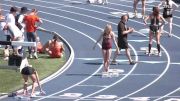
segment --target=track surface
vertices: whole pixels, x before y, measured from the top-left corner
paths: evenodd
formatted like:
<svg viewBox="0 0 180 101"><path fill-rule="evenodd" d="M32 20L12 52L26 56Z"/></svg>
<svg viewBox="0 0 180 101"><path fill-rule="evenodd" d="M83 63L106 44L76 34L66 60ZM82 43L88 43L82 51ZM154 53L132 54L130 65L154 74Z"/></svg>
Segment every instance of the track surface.
<svg viewBox="0 0 180 101"><path fill-rule="evenodd" d="M180 24L180 7L174 12L173 31L173 37L169 38L165 33L161 38L161 44L162 55L161 57L155 56L148 56L143 53L145 52L140 50L141 47L147 47L148 43L148 33L141 33L140 30L147 28L143 24L142 19L129 19L128 25L135 28L136 32L132 33L129 37L129 42L131 50L132 55L134 60L139 61L136 65L129 65L124 51L121 51L121 54L118 58L119 64L110 66L111 69L122 69L125 71L119 77L103 78L102 79L101 74L103 69L102 62L101 48L98 46L94 51L92 48L96 40L107 23L111 23L113 27L113 31L117 34L117 24L119 21L119 17L116 17L112 14L119 12L123 13L126 12L132 12L132 0L109 0L109 5L98 5L86 4L85 0L15 0L1 0L1 5L6 14L12 4L19 7L26 6L29 8L37 8L39 11L39 16L43 19L44 23L41 27L60 33L69 43L73 49L75 55L74 60L68 69L64 72L54 79L42 85L47 94L46 96L40 96L36 98L32 98L32 100L39 101L96 101L100 100L111 101L130 101L137 100L144 101L148 100L153 101L180 101L180 61L180 49L178 44L180 43ZM159 0L153 1L155 0L150 0L153 2L148 2L146 6L147 8L147 14L150 13L153 6L158 4ZM16 99L10 98L0 99L3 101L13 101ZM137 6L141 8L141 3ZM166 32L169 27L166 26ZM154 42L154 48L156 45Z"/></svg>

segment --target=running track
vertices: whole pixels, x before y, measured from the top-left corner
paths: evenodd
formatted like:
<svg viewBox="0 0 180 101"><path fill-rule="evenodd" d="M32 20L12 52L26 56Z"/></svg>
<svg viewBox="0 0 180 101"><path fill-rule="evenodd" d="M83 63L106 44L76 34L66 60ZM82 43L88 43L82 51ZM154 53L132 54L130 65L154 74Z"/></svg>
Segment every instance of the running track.
<svg viewBox="0 0 180 101"><path fill-rule="evenodd" d="M101 77L102 67L102 58L100 44L94 51L92 48L96 40L107 23L111 23L113 27L113 31L117 32L117 23L119 22L119 18L112 15L112 12L132 12L132 0L109 0L110 3L107 5L96 5L86 4L85 0L16 0L1 0L1 5L6 14L12 4L19 7L26 6L29 8L37 8L39 11L39 16L43 19L44 23L42 26L43 28L58 32L70 44L73 50L72 52L73 56L73 62L70 63L66 70L57 77L50 81L42 85L47 94L48 95L31 99L37 101L103 101L131 101L135 100L142 101L180 101L180 61L180 49L178 44L180 43L180 37L179 33L180 25L179 26L180 20L180 7L174 13L173 33L173 37L169 38L165 33L161 38L161 44L162 55L161 57L153 56L148 57L140 49L142 47L147 47L148 41L147 33L141 33L139 30L146 28L143 24L142 19L129 19L128 25L135 28L136 32L132 33L132 35L129 35L129 42L131 50L132 58L140 62L135 65L129 65L126 57L123 50L118 58L119 64L117 65L111 65L110 68L121 69L125 70L119 77L103 78ZM149 13L154 5L158 4L159 0L156 0L156 2L150 2L146 4L147 9L146 13ZM13 101L16 99L10 98L5 98L0 101ZM168 29L166 25L165 29ZM156 47L156 44L153 46Z"/></svg>

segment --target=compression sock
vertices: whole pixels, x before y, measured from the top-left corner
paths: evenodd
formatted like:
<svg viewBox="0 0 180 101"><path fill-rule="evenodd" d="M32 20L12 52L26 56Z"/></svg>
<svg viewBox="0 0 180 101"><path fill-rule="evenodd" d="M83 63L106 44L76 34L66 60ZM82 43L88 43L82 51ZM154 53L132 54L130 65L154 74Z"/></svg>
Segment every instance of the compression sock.
<svg viewBox="0 0 180 101"><path fill-rule="evenodd" d="M157 44L158 53L160 53L160 44Z"/></svg>
<svg viewBox="0 0 180 101"><path fill-rule="evenodd" d="M149 47L149 53L151 53L151 50L152 44L149 44L148 49Z"/></svg>

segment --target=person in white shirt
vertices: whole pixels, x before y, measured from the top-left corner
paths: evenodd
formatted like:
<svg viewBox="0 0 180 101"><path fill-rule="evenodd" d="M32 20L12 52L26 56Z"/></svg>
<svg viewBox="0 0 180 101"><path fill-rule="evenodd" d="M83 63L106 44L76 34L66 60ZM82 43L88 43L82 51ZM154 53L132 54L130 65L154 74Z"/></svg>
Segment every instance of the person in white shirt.
<svg viewBox="0 0 180 101"><path fill-rule="evenodd" d="M16 25L15 24L15 18L16 12L19 10L15 7L11 7L10 10L10 11L7 15L6 13L5 19L6 25L3 27L6 29L9 23L12 24ZM7 41L10 41L11 39L10 33L6 33L7 39Z"/></svg>
<svg viewBox="0 0 180 101"><path fill-rule="evenodd" d="M171 37L172 37L172 27L173 15L173 11L176 10L172 7L177 7L175 8L179 7L174 1L170 0L162 0L158 6L159 8L162 4L163 6L163 16L167 21L168 19L169 27L169 31L168 36ZM161 31L162 34L163 32L163 27L165 26L162 26Z"/></svg>
<svg viewBox="0 0 180 101"><path fill-rule="evenodd" d="M17 27L24 33L25 23L23 21L24 17L27 13L28 11L27 7L22 7L20 13L18 15L17 14L15 18Z"/></svg>

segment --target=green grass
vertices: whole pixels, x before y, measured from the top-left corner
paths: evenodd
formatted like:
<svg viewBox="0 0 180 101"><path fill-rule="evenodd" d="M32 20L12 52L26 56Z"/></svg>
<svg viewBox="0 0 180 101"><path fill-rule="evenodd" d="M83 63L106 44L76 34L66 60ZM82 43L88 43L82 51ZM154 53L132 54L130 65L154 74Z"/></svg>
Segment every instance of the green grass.
<svg viewBox="0 0 180 101"><path fill-rule="evenodd" d="M37 70L40 77L40 79L42 79L48 76L49 75L50 75L60 69L65 62L65 58L64 57L60 58L49 58L47 54L38 54L39 59L28 59L28 60L33 67ZM10 92L15 91L22 88L23 86L23 80L21 75L20 72L9 68L5 68L5 69L0 67L0 93L6 93ZM5 63L7 66L7 61L4 61L3 58L2 51L0 48L0 65L4 65ZM31 82L28 83L31 84Z"/></svg>

